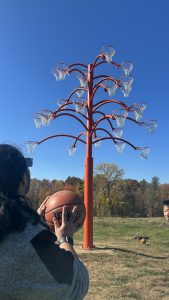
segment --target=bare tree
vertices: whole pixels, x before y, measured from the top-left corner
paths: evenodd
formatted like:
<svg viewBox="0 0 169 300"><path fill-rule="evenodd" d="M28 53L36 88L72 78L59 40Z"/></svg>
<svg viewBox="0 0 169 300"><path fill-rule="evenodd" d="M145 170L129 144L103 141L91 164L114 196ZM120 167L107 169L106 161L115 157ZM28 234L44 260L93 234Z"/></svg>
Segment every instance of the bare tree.
<svg viewBox="0 0 169 300"><path fill-rule="evenodd" d="M108 198L110 198L111 190L114 183L118 180L122 178L124 174L124 170L118 167L117 165L109 163L102 163L97 165L96 164L95 170L95 174L99 174L104 176L106 179L106 186L107 184L105 191L106 195L104 195Z"/></svg>

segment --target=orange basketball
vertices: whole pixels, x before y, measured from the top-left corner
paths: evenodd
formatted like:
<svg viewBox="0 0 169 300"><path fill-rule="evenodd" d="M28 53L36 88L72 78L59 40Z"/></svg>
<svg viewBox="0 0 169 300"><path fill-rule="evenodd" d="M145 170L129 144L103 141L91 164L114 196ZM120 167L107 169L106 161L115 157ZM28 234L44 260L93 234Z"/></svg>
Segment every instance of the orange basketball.
<svg viewBox="0 0 169 300"><path fill-rule="evenodd" d="M74 220L75 221L83 214L84 216L81 223L79 228L82 226L85 218L85 208L83 200L77 193L71 191L65 190L57 192L56 193L48 197L48 198L45 204L46 209L45 210L45 220L49 226L52 231L54 231L53 217L57 217L56 218L61 226L62 220L62 212L63 206L65 206L67 213L67 217L69 220L71 213L71 212L74 206L77 206L77 212L75 217Z"/></svg>
<svg viewBox="0 0 169 300"><path fill-rule="evenodd" d="M142 238L141 241L142 244L146 244L146 239L144 238Z"/></svg>

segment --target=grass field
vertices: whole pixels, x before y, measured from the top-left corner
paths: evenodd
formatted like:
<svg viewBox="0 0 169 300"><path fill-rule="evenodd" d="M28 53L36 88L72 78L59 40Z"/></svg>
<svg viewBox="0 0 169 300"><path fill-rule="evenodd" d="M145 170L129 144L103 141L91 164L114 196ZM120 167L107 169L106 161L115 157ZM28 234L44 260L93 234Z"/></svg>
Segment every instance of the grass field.
<svg viewBox="0 0 169 300"><path fill-rule="evenodd" d="M100 219L94 218L94 241L95 249L87 251L82 249L81 245L83 237L82 231L78 232L75 237L75 248L80 257L87 267L90 275L90 288L85 300L108 300L112 299L117 300L127 300L131 299L144 300L169 300L169 225L164 218L106 218ZM133 238L137 235L149 236L150 240L146 244L142 244Z"/></svg>

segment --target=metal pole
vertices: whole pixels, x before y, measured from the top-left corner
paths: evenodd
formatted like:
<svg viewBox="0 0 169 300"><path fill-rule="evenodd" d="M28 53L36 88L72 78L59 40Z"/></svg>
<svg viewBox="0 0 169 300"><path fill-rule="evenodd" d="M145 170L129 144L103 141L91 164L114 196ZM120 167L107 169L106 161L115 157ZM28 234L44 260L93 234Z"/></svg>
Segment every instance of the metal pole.
<svg viewBox="0 0 169 300"><path fill-rule="evenodd" d="M93 244L93 167L92 146L92 109L93 103L92 99L93 87L93 77L92 64L88 64L88 93L87 97L88 105L88 116L87 125L86 146L86 153L85 164L84 185L84 201L86 209L86 216L84 224L84 241L83 248L86 249L90 249L94 247Z"/></svg>

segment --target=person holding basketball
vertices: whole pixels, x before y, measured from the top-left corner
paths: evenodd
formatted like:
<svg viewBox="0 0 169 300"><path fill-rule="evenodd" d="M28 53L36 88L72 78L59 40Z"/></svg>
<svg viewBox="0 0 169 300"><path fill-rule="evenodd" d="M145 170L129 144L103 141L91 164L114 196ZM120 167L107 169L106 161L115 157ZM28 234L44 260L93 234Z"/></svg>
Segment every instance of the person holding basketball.
<svg viewBox="0 0 169 300"><path fill-rule="evenodd" d="M62 223L60 226L56 218L53 219L54 225L54 234L49 228L40 215L31 207L29 199L26 196L29 190L30 184L30 173L29 168L32 164L31 158L25 158L17 148L7 144L0 144L0 275L0 299L9 300L55 300L59 299L70 300L80 300L84 298L87 293L89 286L89 277L88 272L85 266L80 260L73 246L73 235L79 228L83 215L73 222L77 207L73 207L71 216L68 221L65 207L63 207L62 218ZM43 215L44 202L38 212Z"/></svg>

